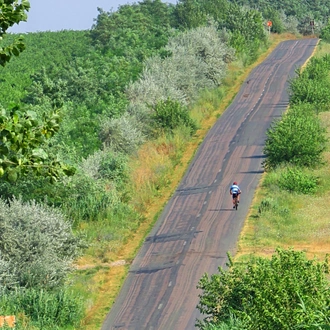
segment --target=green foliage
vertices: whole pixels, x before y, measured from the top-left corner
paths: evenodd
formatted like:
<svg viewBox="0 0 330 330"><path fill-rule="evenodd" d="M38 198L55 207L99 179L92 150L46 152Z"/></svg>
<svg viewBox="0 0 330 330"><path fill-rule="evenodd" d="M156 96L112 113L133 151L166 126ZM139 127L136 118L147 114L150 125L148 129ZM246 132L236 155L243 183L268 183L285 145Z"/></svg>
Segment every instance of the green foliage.
<svg viewBox="0 0 330 330"><path fill-rule="evenodd" d="M14 329L26 329L22 324L22 323L18 316L23 314L29 321L29 329L38 329L51 330L60 329L64 327L78 325L83 313L83 303L81 298L71 292L68 288L65 287L54 291L48 291L30 288L28 289L19 289L11 291L5 290L1 292L0 303L0 315L16 315L17 324Z"/></svg>
<svg viewBox="0 0 330 330"><path fill-rule="evenodd" d="M149 57L166 45L169 36L172 32L170 28L170 15L169 6L163 3L159 0L149 1L145 0L137 4L120 6L117 12L106 12L100 9L96 22L91 32L91 36L94 44L104 53L114 56L129 58L136 58L137 73L141 68L142 61Z"/></svg>
<svg viewBox="0 0 330 330"><path fill-rule="evenodd" d="M115 152L110 149L103 149L91 155L86 159L82 161L81 166L82 169L86 174L95 179L105 179L110 180L114 182L119 185L127 182L129 170L127 162L128 162L128 156L122 153Z"/></svg>
<svg viewBox="0 0 330 330"><path fill-rule="evenodd" d="M41 203L46 203L61 209L76 225L83 221L97 221L107 217L111 208L115 213L122 203L129 201L130 195L126 187L128 176L127 157L123 154L119 154L107 149L99 151L83 160L77 166L77 171L74 176L69 178L65 177L53 184L43 177L37 177L32 175L20 178L14 183L10 183L0 179L0 191L3 198L10 199L14 196L21 196L22 200L27 201L33 199Z"/></svg>
<svg viewBox="0 0 330 330"><path fill-rule="evenodd" d="M251 9L247 7L243 7L234 2L225 0L179 0L174 12L179 27L187 29L192 29L206 25L210 18L214 19L218 26L219 30L223 29L228 32L230 36L229 41L229 45L235 48L237 56L248 55L248 60L246 64L250 63L255 60L258 50L262 44L266 44L267 40L266 34L261 13L256 10Z"/></svg>
<svg viewBox="0 0 330 330"><path fill-rule="evenodd" d="M299 166L315 167L322 162L322 153L325 149L325 142L327 141L325 128L321 126L321 123L319 119L308 106L301 105L292 107L279 121L275 121L267 132L267 138L265 143L264 152L267 158L264 163L265 167L269 169L277 167L278 165L288 163Z"/></svg>
<svg viewBox="0 0 330 330"><path fill-rule="evenodd" d="M176 26L182 29L193 29L204 25L207 21L207 15L205 11L201 2L194 0L178 0L177 4L175 8L174 13L176 24Z"/></svg>
<svg viewBox="0 0 330 330"><path fill-rule="evenodd" d="M329 19L326 26L323 27L320 34L320 38L324 40L325 41L330 42L330 19Z"/></svg>
<svg viewBox="0 0 330 330"><path fill-rule="evenodd" d="M178 101L173 101L168 99L165 101L159 101L154 108L153 121L154 119L154 125L157 130L173 133L173 130L178 127L183 126L188 127L192 135L196 131L197 127L195 122L191 118L187 109L181 105Z"/></svg>
<svg viewBox="0 0 330 330"><path fill-rule="evenodd" d="M0 42L6 34L8 29L15 24L17 24L22 21L26 21L27 16L26 13L30 8L30 3L26 0L17 1L19 0L2 0L0 3ZM25 48L22 37L19 37L11 43L2 47L0 45L0 65L3 66L14 56L18 56Z"/></svg>
<svg viewBox="0 0 330 330"><path fill-rule="evenodd" d="M258 209L258 213L260 214L266 212L273 211L271 210L276 210L278 206L274 201L272 198L265 198L261 200L260 205Z"/></svg>
<svg viewBox="0 0 330 330"><path fill-rule="evenodd" d="M234 316L230 316L229 320L215 324L211 322L208 322L202 325L200 325L200 329L203 330L243 330L244 328L244 322L243 322L235 317Z"/></svg>
<svg viewBox="0 0 330 330"><path fill-rule="evenodd" d="M290 104L305 103L313 104L318 112L326 109L330 104L330 56L327 54L320 58L312 58L305 69L301 72L297 71L297 77L290 80Z"/></svg>
<svg viewBox="0 0 330 330"><path fill-rule="evenodd" d="M279 12L273 8L268 7L267 9L262 12L263 16L267 21L271 21L272 22L271 31L274 33L278 33L280 34L284 32L285 28L284 23Z"/></svg>
<svg viewBox="0 0 330 330"><path fill-rule="evenodd" d="M314 175L306 173L306 172L299 168L293 167L289 167L282 172L278 182L280 188L287 191L300 193L307 194L315 193L317 189L318 179Z"/></svg>
<svg viewBox="0 0 330 330"><path fill-rule="evenodd" d="M31 88L31 84L34 79L36 74L44 68L47 68L46 72L55 71L55 69L51 70L51 67L56 69L59 73L64 66L74 58L85 56L89 56L91 47L89 43L89 38L86 31L66 31L29 33L24 35L24 41L26 48L22 54L18 57L14 57L4 68L0 68L1 75L0 84L0 96L1 104L5 107L9 107L11 103L18 104L26 95ZM6 37L9 43L14 42L16 35L8 34Z"/></svg>
<svg viewBox="0 0 330 330"><path fill-rule="evenodd" d="M86 157L101 148L102 144L99 138L100 122L99 116L91 111L84 105L69 103L63 106L61 112L63 120L61 122L60 128L58 132L49 142L52 147L52 151L61 155L61 159L78 162L80 161L82 157Z"/></svg>
<svg viewBox="0 0 330 330"><path fill-rule="evenodd" d="M249 56L249 60L246 64L251 63L256 60L258 54L259 48L263 45L267 43L267 39L262 16L260 12L256 10L249 9L243 8L235 4L231 4L228 15L227 14L226 21L222 27L234 32L230 40L230 45L233 45L239 55L246 54ZM239 38L240 43L236 39L239 35L242 38Z"/></svg>
<svg viewBox="0 0 330 330"><path fill-rule="evenodd" d="M43 206L34 202L24 203L18 199L13 199L7 204L4 200L0 200L0 257L1 263L0 270L1 275L0 289L11 289L16 287L37 288L43 288L48 289L57 287L63 284L68 273L71 269L73 260L78 256L79 250L81 243L80 239L74 236L71 230L71 224L64 217L61 212L55 209Z"/></svg>
<svg viewBox="0 0 330 330"><path fill-rule="evenodd" d="M1 143L0 150L0 176L5 175L6 179L12 182L16 181L18 176L33 171L38 174L49 176L52 181L56 181L61 174L72 175L74 171L73 167L66 166L50 155L47 154L42 148L43 144L57 132L59 128L59 122L60 118L58 114L54 111L48 114L44 113L42 118L38 118L36 113L28 110L26 111L22 110L15 106L9 113L5 110L1 108L0 117L0 139Z"/></svg>
<svg viewBox="0 0 330 330"><path fill-rule="evenodd" d="M225 271L219 267L219 274L210 275L204 274L197 287L202 290L198 307L199 311L206 317L203 321L199 321L198 325L201 329L209 322L216 325L229 321L232 316L243 323L242 329L258 329L262 330L275 329L285 330L302 328L306 329L329 324L330 314L329 284L326 276L329 270L328 261L319 262L315 260L308 260L304 252L277 248L271 259L257 257L244 264L230 262L229 269Z"/></svg>
<svg viewBox="0 0 330 330"><path fill-rule="evenodd" d="M264 14L270 11L278 11L282 17L286 17L283 21L286 26L294 18L298 23L297 27L300 33L307 34L312 34L312 29L310 25L310 20L314 18L315 22L314 31L323 25L327 21L330 14L330 9L328 5L328 0L311 1L307 0L276 0L271 2L262 0L235 0L236 4L248 6L252 8L256 8ZM269 18L266 15L263 16L267 19Z"/></svg>

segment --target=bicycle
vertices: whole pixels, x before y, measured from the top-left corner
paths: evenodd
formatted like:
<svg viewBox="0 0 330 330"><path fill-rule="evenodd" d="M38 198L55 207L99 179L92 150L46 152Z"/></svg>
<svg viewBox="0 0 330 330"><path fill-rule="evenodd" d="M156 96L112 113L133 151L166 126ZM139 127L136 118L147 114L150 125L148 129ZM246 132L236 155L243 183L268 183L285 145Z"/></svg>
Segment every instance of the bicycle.
<svg viewBox="0 0 330 330"><path fill-rule="evenodd" d="M236 211L238 208L238 194L234 194L233 198L234 204L234 206L233 209L234 207Z"/></svg>

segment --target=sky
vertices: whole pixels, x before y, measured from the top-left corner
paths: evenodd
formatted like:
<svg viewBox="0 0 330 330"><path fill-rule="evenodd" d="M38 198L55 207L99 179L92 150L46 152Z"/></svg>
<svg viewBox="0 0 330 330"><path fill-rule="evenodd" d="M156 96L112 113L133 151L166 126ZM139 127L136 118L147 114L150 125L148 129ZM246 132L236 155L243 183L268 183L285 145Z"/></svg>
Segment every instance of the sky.
<svg viewBox="0 0 330 330"><path fill-rule="evenodd" d="M101 8L106 11L117 10L119 5L136 3L139 1L121 0L42 0L29 0L31 7L28 16L27 22L21 22L8 29L8 32L13 33L22 33L48 31L73 30L86 30L91 28L98 14L97 7ZM162 0L162 2L176 4L177 0Z"/></svg>

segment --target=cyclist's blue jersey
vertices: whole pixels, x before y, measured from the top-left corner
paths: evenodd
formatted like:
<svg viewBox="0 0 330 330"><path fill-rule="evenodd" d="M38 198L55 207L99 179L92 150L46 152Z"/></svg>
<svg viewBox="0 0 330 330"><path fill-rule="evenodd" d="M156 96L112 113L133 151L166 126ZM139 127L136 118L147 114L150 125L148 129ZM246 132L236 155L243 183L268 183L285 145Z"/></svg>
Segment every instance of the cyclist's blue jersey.
<svg viewBox="0 0 330 330"><path fill-rule="evenodd" d="M237 185L232 185L230 188L231 193L234 194L238 194L240 190L239 186Z"/></svg>

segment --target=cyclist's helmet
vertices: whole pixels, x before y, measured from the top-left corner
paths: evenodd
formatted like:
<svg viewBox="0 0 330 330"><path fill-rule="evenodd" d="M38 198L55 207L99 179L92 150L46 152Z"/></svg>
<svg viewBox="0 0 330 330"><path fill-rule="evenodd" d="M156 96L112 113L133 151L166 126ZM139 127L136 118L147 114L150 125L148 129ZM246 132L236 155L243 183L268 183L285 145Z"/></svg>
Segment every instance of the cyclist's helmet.
<svg viewBox="0 0 330 330"><path fill-rule="evenodd" d="M235 181L234 180L233 185L237 185L237 182Z"/></svg>

